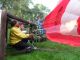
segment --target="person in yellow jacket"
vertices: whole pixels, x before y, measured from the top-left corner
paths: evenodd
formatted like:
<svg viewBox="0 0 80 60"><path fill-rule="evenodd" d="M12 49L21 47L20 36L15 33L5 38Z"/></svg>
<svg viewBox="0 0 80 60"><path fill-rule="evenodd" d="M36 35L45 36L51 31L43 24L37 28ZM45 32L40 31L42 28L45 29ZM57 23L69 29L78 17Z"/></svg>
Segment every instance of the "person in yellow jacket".
<svg viewBox="0 0 80 60"><path fill-rule="evenodd" d="M28 46L26 44L28 41L29 40L33 41L34 40L33 35L34 34L26 34L21 31L19 24L17 21L12 21L11 24L12 27L10 31L10 43L12 47L17 49L18 50L22 50L28 48L32 48Z"/></svg>

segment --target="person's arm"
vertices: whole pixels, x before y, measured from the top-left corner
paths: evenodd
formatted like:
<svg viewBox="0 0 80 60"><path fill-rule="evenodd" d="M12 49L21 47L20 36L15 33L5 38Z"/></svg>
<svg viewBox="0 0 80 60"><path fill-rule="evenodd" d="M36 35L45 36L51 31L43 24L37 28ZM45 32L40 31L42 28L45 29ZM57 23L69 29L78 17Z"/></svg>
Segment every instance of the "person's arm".
<svg viewBox="0 0 80 60"><path fill-rule="evenodd" d="M27 34L23 33L20 29L13 29L13 32L17 37L22 38L28 38L29 36L29 34Z"/></svg>

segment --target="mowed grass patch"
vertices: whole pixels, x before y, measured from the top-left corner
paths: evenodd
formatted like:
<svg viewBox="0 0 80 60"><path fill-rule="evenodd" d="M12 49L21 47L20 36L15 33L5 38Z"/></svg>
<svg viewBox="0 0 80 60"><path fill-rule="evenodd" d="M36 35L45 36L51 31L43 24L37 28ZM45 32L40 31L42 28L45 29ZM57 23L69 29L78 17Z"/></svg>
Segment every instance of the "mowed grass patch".
<svg viewBox="0 0 80 60"><path fill-rule="evenodd" d="M24 54L8 55L6 56L6 60L80 60L80 47L71 47L72 46L62 45L62 44L54 43L50 41L40 42L34 44L35 44L38 48L44 48L45 50L42 49L42 50L36 50L30 53L24 53ZM53 49L51 51L48 51L48 49ZM47 49L47 50L46 50Z"/></svg>

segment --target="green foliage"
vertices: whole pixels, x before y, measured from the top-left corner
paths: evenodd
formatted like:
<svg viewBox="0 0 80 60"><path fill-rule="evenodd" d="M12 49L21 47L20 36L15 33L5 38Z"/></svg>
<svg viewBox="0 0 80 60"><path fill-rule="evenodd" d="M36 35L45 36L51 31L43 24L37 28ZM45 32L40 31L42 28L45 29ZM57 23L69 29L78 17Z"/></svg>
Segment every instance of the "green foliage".
<svg viewBox="0 0 80 60"><path fill-rule="evenodd" d="M29 7L30 4L33 5L32 0L0 0L1 5L2 3L2 8L6 10L7 10L7 12L11 13L13 15L17 16L21 18L24 18L26 20L35 20L36 16L39 15L43 18L45 14L45 12L48 12L50 10L48 9L44 6L41 4L37 4L32 8Z"/></svg>

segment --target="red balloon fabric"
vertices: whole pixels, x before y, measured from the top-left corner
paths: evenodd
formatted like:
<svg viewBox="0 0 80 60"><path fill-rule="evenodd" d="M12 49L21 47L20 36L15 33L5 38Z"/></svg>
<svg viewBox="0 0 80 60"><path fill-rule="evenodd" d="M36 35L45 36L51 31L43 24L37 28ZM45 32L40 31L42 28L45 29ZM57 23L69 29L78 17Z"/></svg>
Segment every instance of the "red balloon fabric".
<svg viewBox="0 0 80 60"><path fill-rule="evenodd" d="M76 12L75 12L76 13L72 12L73 10L74 11L77 9L78 9L78 11L80 11L80 9L79 9L80 7L77 6L80 5L80 3L78 3L78 0L62 0L52 12L48 15L46 17L43 22L43 28L45 29L47 38L52 41L55 42L65 44L72 46L74 46L79 47L80 45L80 34L79 36L80 32L80 12L79 13L77 16ZM74 8L71 7L73 7L73 6L71 5L75 3L77 3L79 4L75 6L75 4L74 7ZM72 8L72 9L72 11L69 9ZM69 13L70 10L71 12L70 11Z"/></svg>

